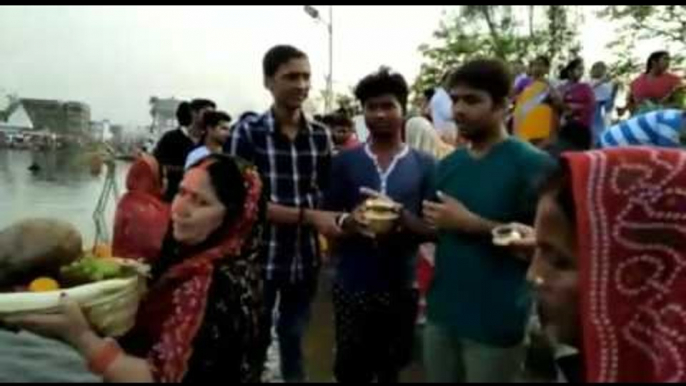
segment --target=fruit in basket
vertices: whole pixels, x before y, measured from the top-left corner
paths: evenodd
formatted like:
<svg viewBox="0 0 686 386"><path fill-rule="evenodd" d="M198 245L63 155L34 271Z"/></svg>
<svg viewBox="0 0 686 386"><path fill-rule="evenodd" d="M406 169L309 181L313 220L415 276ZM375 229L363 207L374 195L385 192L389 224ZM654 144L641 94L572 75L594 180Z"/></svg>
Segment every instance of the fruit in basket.
<svg viewBox="0 0 686 386"><path fill-rule="evenodd" d="M28 288L29 292L44 292L55 291L60 289L59 283L55 280L51 278L46 277L42 277L36 279L31 282Z"/></svg>
<svg viewBox="0 0 686 386"><path fill-rule="evenodd" d="M100 243L96 245L93 249L93 253L96 257L103 258L109 258L113 257L112 253L112 249L109 245Z"/></svg>
<svg viewBox="0 0 686 386"><path fill-rule="evenodd" d="M62 268L60 274L62 282L71 286L79 285L112 279L127 278L137 275L137 271L135 267L126 265L115 259L101 258L89 255L86 256Z"/></svg>
<svg viewBox="0 0 686 386"><path fill-rule="evenodd" d="M61 267L74 261L82 255L82 239L80 233L71 224L58 220L41 218L43 219L31 219L22 221L0 231L0 286L8 286L21 282L26 283L34 278L43 276L56 277Z"/></svg>

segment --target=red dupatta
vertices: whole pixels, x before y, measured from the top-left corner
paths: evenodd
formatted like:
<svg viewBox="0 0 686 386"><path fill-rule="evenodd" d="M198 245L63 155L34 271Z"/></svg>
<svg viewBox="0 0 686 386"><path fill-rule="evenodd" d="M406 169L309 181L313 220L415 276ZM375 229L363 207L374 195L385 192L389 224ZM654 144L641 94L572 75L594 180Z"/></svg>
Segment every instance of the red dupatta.
<svg viewBox="0 0 686 386"><path fill-rule="evenodd" d="M579 258L579 271L584 360L587 380L593 382L686 382L686 152L651 148L628 148L564 155L571 167L574 196L576 205Z"/></svg>

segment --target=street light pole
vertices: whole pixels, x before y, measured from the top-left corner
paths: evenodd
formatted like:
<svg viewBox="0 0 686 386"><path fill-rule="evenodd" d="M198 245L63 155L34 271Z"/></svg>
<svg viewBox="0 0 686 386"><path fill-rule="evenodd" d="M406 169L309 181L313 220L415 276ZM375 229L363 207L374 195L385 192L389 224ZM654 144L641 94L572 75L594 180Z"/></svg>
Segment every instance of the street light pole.
<svg viewBox="0 0 686 386"><path fill-rule="evenodd" d="M319 13L314 7L308 5L303 8L307 14L314 19L319 21L327 27L329 42L329 66L327 80L327 86L325 104L325 113L331 113L333 106L333 5L329 6L328 22L324 21L321 17Z"/></svg>
<svg viewBox="0 0 686 386"><path fill-rule="evenodd" d="M325 110L327 114L332 112L333 106L333 7L331 4L329 7L329 21L327 25L328 29L329 37L329 72L327 82L327 96Z"/></svg>

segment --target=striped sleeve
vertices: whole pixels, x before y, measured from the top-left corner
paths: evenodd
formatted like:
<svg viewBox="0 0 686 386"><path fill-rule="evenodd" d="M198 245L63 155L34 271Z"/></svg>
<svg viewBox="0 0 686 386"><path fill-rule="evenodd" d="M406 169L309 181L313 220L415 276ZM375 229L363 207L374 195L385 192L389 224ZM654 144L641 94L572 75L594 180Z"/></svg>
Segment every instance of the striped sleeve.
<svg viewBox="0 0 686 386"><path fill-rule="evenodd" d="M619 123L607 129L601 134L600 143L602 148L630 146L646 146L674 147L679 146L679 135L683 122L683 113L677 110L661 110L640 115Z"/></svg>

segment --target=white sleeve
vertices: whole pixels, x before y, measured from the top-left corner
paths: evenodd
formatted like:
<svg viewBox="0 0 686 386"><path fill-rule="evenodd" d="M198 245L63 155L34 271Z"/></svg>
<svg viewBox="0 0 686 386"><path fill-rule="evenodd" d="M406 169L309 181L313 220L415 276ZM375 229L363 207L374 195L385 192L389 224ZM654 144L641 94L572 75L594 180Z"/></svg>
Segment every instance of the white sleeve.
<svg viewBox="0 0 686 386"><path fill-rule="evenodd" d="M200 160L210 155L210 151L206 148L208 147L203 146L192 151L187 157L184 169L187 170L193 165Z"/></svg>

